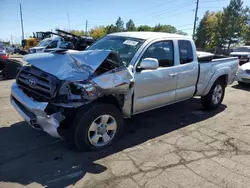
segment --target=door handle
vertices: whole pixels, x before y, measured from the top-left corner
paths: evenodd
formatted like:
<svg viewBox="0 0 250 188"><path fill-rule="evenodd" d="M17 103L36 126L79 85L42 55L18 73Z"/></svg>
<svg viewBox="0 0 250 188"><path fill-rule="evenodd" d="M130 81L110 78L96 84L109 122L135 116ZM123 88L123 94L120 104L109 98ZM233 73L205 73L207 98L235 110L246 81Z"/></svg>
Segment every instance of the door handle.
<svg viewBox="0 0 250 188"><path fill-rule="evenodd" d="M176 73L172 73L168 75L171 77L174 77L178 74Z"/></svg>

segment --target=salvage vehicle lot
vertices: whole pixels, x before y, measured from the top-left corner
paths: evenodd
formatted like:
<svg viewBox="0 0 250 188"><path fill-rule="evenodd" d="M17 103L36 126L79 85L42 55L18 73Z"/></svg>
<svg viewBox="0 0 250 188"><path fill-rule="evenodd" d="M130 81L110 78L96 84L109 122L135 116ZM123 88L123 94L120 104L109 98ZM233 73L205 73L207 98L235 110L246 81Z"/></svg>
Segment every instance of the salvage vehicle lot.
<svg viewBox="0 0 250 188"><path fill-rule="evenodd" d="M35 131L27 125L9 103L10 87L13 80L8 81L0 81L1 92L0 99L1 108L0 117L0 187L20 187L24 186L33 187L63 187L67 186L82 187L158 187L248 187L250 183L250 124L249 120L250 100L250 89L240 87L236 84L227 88L223 105L213 112L202 111L199 98L194 99L138 115L125 122L126 131L122 139L117 143L106 149L100 151L80 153L74 151L71 145L62 141L54 139L42 132Z"/></svg>

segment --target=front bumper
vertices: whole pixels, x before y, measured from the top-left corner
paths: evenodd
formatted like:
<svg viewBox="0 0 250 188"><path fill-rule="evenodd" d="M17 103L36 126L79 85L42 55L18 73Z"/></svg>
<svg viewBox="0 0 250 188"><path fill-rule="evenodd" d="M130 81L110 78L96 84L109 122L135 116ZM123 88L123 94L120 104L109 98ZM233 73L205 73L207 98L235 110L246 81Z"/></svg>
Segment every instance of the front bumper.
<svg viewBox="0 0 250 188"><path fill-rule="evenodd" d="M48 102L38 102L29 97L18 87L16 83L15 82L12 86L11 91L11 103L13 106L29 125L36 129L41 129L46 132L52 136L57 138L61 138L61 136L59 135L57 130L60 124L60 123L64 118L60 111L50 115L48 115L45 111L46 107L48 106Z"/></svg>
<svg viewBox="0 0 250 188"><path fill-rule="evenodd" d="M239 82L250 83L250 74L249 74L244 71L244 72L237 73L236 78L237 81Z"/></svg>

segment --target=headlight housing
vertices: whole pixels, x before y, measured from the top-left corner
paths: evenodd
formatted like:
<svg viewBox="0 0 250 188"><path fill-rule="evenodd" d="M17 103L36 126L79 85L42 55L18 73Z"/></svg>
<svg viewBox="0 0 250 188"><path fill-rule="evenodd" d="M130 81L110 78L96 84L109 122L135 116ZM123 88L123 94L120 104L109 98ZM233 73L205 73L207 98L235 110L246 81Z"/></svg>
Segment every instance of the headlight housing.
<svg viewBox="0 0 250 188"><path fill-rule="evenodd" d="M68 99L89 99L89 100L97 98L97 93L96 89L93 85L92 83L84 83L80 81L71 82L65 81L61 86L60 90L59 91L59 95L66 95Z"/></svg>

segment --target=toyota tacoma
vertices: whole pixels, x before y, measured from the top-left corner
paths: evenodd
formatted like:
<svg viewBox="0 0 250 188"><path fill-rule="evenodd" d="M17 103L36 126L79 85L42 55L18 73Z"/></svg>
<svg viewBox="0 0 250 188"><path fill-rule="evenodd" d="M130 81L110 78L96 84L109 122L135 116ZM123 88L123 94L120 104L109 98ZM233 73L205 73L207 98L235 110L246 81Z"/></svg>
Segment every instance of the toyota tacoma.
<svg viewBox="0 0 250 188"><path fill-rule="evenodd" d="M28 64L20 69L15 82L12 86L11 93L11 103L19 113L33 128L42 130L54 137L70 140L80 150L98 150L110 145L120 138L124 125L123 120L137 114L189 99L195 96L201 96L201 102L205 109L212 110L217 108L222 102L225 92L225 87L234 81L239 61L237 57L218 57L212 54L206 55L197 52L193 40L186 36L165 33L151 32L121 32L107 35L93 44L85 51L61 50L49 53L31 54L23 58Z"/></svg>

